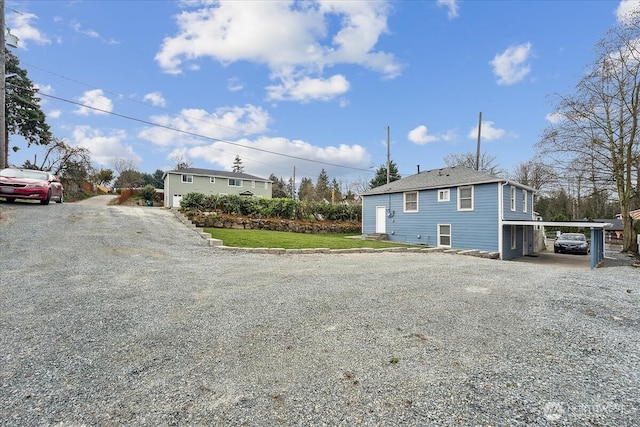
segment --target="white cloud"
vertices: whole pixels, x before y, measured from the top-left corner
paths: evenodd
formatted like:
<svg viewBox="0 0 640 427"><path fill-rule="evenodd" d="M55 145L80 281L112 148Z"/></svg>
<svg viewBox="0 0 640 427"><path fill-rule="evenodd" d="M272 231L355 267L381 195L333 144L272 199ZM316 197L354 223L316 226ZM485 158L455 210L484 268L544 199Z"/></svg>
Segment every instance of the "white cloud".
<svg viewBox="0 0 640 427"><path fill-rule="evenodd" d="M150 120L169 129L159 127L147 128L139 133L139 137L160 146L168 147L172 146L177 147L185 145L196 145L205 143L196 135L201 135L209 138L222 139L237 138L245 135L263 133L267 128L270 118L267 112L261 108L251 105L247 105L243 107L230 107L220 108L211 113L201 109L183 109L178 116L156 116ZM182 132L177 132L170 129L177 129Z"/></svg>
<svg viewBox="0 0 640 427"><path fill-rule="evenodd" d="M458 0L437 0L437 4L440 6L445 6L448 10L447 15L449 19L453 19L458 17L459 15L458 10L459 6L458 4Z"/></svg>
<svg viewBox="0 0 640 427"><path fill-rule="evenodd" d="M49 111L46 115L48 119L49 118L56 119L62 116L62 111L58 109L57 109Z"/></svg>
<svg viewBox="0 0 640 427"><path fill-rule="evenodd" d="M530 73L530 66L526 63L530 59L532 46L530 42L520 45L509 47L502 53L496 55L490 63L492 65L494 74L498 77L498 84L503 85L510 85L522 81L526 75Z"/></svg>
<svg viewBox="0 0 640 427"><path fill-rule="evenodd" d="M36 15L29 13L12 13L7 16L7 26L10 30L12 34L18 37L18 47L27 49L29 40L37 44L42 45L50 44L51 40L32 25L32 21L39 19Z"/></svg>
<svg viewBox="0 0 640 427"><path fill-rule="evenodd" d="M268 99L273 100L291 100L304 102L312 100L329 100L348 92L350 84L343 75L335 75L328 79L322 79L305 77L298 80L294 79L289 79L283 80L281 85L267 86L268 95Z"/></svg>
<svg viewBox="0 0 640 427"><path fill-rule="evenodd" d="M340 64L356 64L378 72L389 79L398 76L401 68L393 55L375 49L380 37L387 32L387 18L389 8L386 2L311 1L307 2L279 1L251 2L190 2L182 2L182 6L194 8L186 10L176 17L178 28L177 35L165 38L155 59L165 72L177 74L196 59L210 57L224 64L229 64L238 61L249 61L266 65L271 71L271 77L276 83L268 88L281 99L303 100L314 99L327 100L339 95L349 87L343 84L347 80L338 83L336 75L328 79L322 75L325 68ZM305 89L309 90L309 96L305 96ZM331 83L318 85L314 83L327 82ZM296 93L288 93L289 88Z"/></svg>
<svg viewBox="0 0 640 427"><path fill-rule="evenodd" d="M555 113L550 113L545 116L546 120L552 124L557 124L563 121L564 117L563 115L557 112L553 112Z"/></svg>
<svg viewBox="0 0 640 427"><path fill-rule="evenodd" d="M431 142L435 142L441 139L437 136L428 134L428 130L426 126L420 125L408 133L407 138L412 142L418 145L423 145Z"/></svg>
<svg viewBox="0 0 640 427"><path fill-rule="evenodd" d="M84 105L73 111L77 114L82 115L87 115L94 114L98 115L105 114L113 110L113 104L111 100L105 96L101 89L96 89L85 92L79 99L79 102Z"/></svg>
<svg viewBox="0 0 640 427"><path fill-rule="evenodd" d="M369 168L371 160L370 155L363 146L342 144L335 146L323 147L315 146L307 142L282 138L260 137L254 140L242 139L233 142L240 145L232 145L222 142L216 142L206 145L189 147L181 153L191 160L192 165L209 164L201 167L208 167L221 170L230 170L236 155L240 156L247 173L267 178L272 172L278 176L292 176L292 164L296 167L297 182L302 177L308 177L315 180L323 167L330 176L336 177L354 174L352 170L316 162L326 162L331 164L357 168ZM304 161L282 156L270 153L286 153L287 155L312 160Z"/></svg>
<svg viewBox="0 0 640 427"><path fill-rule="evenodd" d="M243 82L239 79L234 77L227 80L227 89L231 92L236 92L244 89L245 86Z"/></svg>
<svg viewBox="0 0 640 427"><path fill-rule="evenodd" d="M159 91L157 91L146 94L143 99L149 102L154 106L158 107L162 107L166 106L166 100Z"/></svg>
<svg viewBox="0 0 640 427"><path fill-rule="evenodd" d="M494 128L494 122L490 121L482 121L481 128L481 139L488 141L496 140L502 138L506 133L505 129ZM470 130L468 134L469 138L477 139L478 131L478 127L476 126Z"/></svg>
<svg viewBox="0 0 640 427"><path fill-rule="evenodd" d="M101 36L97 31L90 29L86 29L82 28L81 24L76 22L72 22L71 26L75 32L87 36L87 37L97 39L106 44L119 44L119 42L113 39L108 39Z"/></svg>
<svg viewBox="0 0 640 427"><path fill-rule="evenodd" d="M131 146L121 143L126 137L125 131L116 131L109 135L103 135L100 130L94 129L88 126L76 126L72 133L72 144L76 146L84 147L90 150L92 159L101 165L106 166L113 164L113 161L119 158L130 160L137 164L141 162L142 158L136 154Z"/></svg>
<svg viewBox="0 0 640 427"><path fill-rule="evenodd" d="M640 2L637 0L621 0L616 10L616 15L618 22L622 24L626 24L630 22L634 15L640 12Z"/></svg>

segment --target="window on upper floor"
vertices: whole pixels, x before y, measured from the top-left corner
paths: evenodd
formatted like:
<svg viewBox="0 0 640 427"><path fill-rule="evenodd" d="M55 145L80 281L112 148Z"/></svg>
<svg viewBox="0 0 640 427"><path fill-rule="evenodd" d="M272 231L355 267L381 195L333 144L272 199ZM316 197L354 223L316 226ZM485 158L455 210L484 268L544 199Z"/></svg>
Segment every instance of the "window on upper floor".
<svg viewBox="0 0 640 427"><path fill-rule="evenodd" d="M528 202L527 204L528 197L528 191L523 189L523 198L522 200L523 212L527 212L528 210Z"/></svg>
<svg viewBox="0 0 640 427"><path fill-rule="evenodd" d="M450 190L448 189L442 189L438 191L438 202L446 202L450 201Z"/></svg>
<svg viewBox="0 0 640 427"><path fill-rule="evenodd" d="M252 180L251 183L251 187L254 188L256 187L256 183L255 180Z"/></svg>
<svg viewBox="0 0 640 427"><path fill-rule="evenodd" d="M183 175L185 174L181 175L181 182L184 183L193 183L193 175Z"/></svg>
<svg viewBox="0 0 640 427"><path fill-rule="evenodd" d="M215 183L215 177L210 177L210 183Z"/></svg>
<svg viewBox="0 0 640 427"><path fill-rule="evenodd" d="M510 187L510 207L511 211L515 211L516 209L516 187L512 185Z"/></svg>
<svg viewBox="0 0 640 427"><path fill-rule="evenodd" d="M242 187L242 180L240 179L233 178L229 178L228 180L228 184L229 186Z"/></svg>
<svg viewBox="0 0 640 427"><path fill-rule="evenodd" d="M407 192L405 193L404 194L404 212L418 212L418 192Z"/></svg>
<svg viewBox="0 0 640 427"><path fill-rule="evenodd" d="M265 190L268 189L268 182L264 182L264 188Z"/></svg>
<svg viewBox="0 0 640 427"><path fill-rule="evenodd" d="M469 211L474 209L474 188L475 187L471 186L458 187L458 210L463 211Z"/></svg>

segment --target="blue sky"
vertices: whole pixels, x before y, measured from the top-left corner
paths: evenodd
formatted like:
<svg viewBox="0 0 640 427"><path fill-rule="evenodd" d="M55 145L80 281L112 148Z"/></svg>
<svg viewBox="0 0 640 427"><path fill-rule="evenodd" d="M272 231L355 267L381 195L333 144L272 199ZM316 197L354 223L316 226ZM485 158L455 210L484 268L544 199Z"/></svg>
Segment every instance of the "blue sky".
<svg viewBox="0 0 640 427"><path fill-rule="evenodd" d="M242 158L245 172L267 178L271 173L286 179L293 175L316 179L322 168L344 185L371 180L375 169L386 162L388 125L391 157L403 176L444 166L445 155L476 151L478 116L483 113L482 148L506 171L534 157L536 141L553 116L553 93L570 93L593 58L594 46L638 1L509 1L505 0L373 1L350 1L72 0L5 1L6 26L21 40L13 51L42 93L42 107L55 136L90 150L96 167L112 168L116 158L131 161L142 172L172 169L180 157L195 167L230 171L236 154ZM36 148L10 152L10 163L21 164L41 152ZM11 145L24 145L17 136L11 136Z"/></svg>

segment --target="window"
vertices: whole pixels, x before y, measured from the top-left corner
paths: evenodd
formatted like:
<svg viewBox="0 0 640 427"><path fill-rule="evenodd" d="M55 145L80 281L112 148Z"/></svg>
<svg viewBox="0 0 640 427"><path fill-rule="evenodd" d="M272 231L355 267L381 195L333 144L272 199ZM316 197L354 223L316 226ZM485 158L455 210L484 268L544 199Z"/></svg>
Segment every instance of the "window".
<svg viewBox="0 0 640 427"><path fill-rule="evenodd" d="M251 188L255 188L256 186L256 184L254 180L252 180L251 183Z"/></svg>
<svg viewBox="0 0 640 427"><path fill-rule="evenodd" d="M522 202L523 208L523 212L527 212L528 208L527 203L528 194L527 190L523 190L523 198Z"/></svg>
<svg viewBox="0 0 640 427"><path fill-rule="evenodd" d="M473 186L467 186L463 187L458 187L458 210L474 210L474 205L473 198L474 190Z"/></svg>
<svg viewBox="0 0 640 427"><path fill-rule="evenodd" d="M193 183L193 175L181 175L181 179L182 183Z"/></svg>
<svg viewBox="0 0 640 427"><path fill-rule="evenodd" d="M438 224L438 246L451 247L451 224Z"/></svg>
<svg viewBox="0 0 640 427"><path fill-rule="evenodd" d="M418 193L416 192L406 192L408 193L404 193L404 212L418 212Z"/></svg>
<svg viewBox="0 0 640 427"><path fill-rule="evenodd" d="M517 243L516 226L511 225L511 249L516 249Z"/></svg>
<svg viewBox="0 0 640 427"><path fill-rule="evenodd" d="M210 183L215 183L215 177L210 177Z"/></svg>
<svg viewBox="0 0 640 427"><path fill-rule="evenodd" d="M268 188L268 182L264 182L264 189L267 190Z"/></svg>
<svg viewBox="0 0 640 427"><path fill-rule="evenodd" d="M511 211L515 211L516 209L516 190L515 186L511 185L510 188L510 207Z"/></svg>
<svg viewBox="0 0 640 427"><path fill-rule="evenodd" d="M228 184L229 186L242 187L242 180L240 179L229 178L228 180Z"/></svg>
<svg viewBox="0 0 640 427"><path fill-rule="evenodd" d="M448 189L443 189L438 191L438 202L446 202L450 201L450 190Z"/></svg>

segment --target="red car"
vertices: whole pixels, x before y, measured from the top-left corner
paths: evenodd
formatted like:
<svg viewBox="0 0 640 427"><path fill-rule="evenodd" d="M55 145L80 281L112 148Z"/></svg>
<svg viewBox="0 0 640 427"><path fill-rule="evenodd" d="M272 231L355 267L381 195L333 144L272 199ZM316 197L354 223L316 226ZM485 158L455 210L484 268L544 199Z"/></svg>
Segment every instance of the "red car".
<svg viewBox="0 0 640 427"><path fill-rule="evenodd" d="M64 190L62 185L57 177L45 171L7 168L0 170L0 197L5 198L7 202L12 203L17 199L26 199L39 200L41 204L46 205L53 199L58 203L62 203Z"/></svg>

